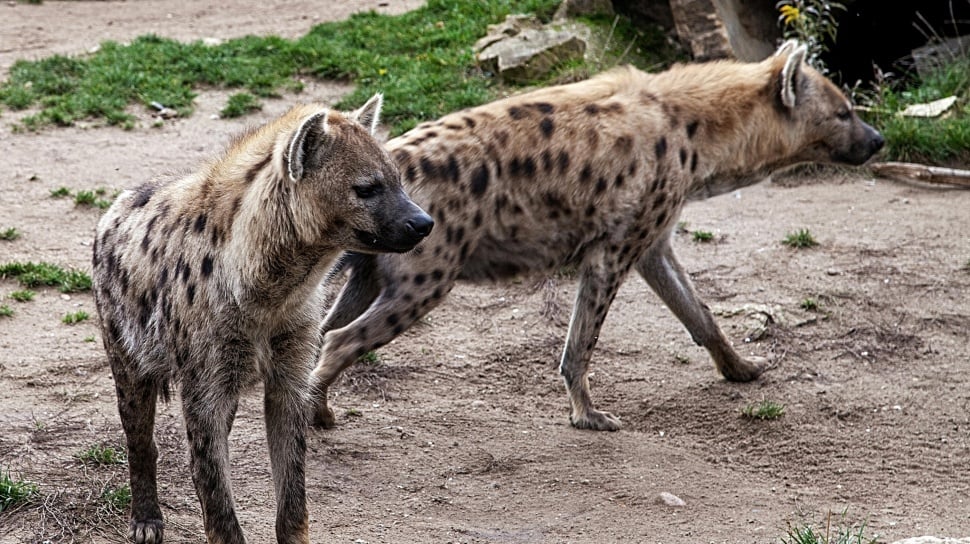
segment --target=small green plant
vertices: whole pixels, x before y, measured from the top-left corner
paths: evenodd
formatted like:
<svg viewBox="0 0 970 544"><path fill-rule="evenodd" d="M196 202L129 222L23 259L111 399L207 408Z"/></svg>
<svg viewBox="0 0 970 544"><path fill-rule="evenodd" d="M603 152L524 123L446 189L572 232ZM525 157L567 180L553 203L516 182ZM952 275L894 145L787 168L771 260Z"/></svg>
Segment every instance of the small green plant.
<svg viewBox="0 0 970 544"><path fill-rule="evenodd" d="M834 43L837 33L838 24L835 15L836 10L846 11L845 5L827 0L782 0L775 4L780 13L778 21L782 28L782 33L785 39L797 39L808 46L808 62L821 71L827 74L827 69L820 56L828 50L828 44Z"/></svg>
<svg viewBox="0 0 970 544"><path fill-rule="evenodd" d="M110 207L112 200L102 198L106 193L106 189L102 188L99 188L94 190L84 190L76 192L74 201L76 206L86 206L104 209Z"/></svg>
<svg viewBox="0 0 970 544"><path fill-rule="evenodd" d="M14 314L14 310L7 305L0 305L0 317L12 317Z"/></svg>
<svg viewBox="0 0 970 544"><path fill-rule="evenodd" d="M16 291L10 293L9 297L18 302L28 302L34 299L36 292L28 289Z"/></svg>
<svg viewBox="0 0 970 544"><path fill-rule="evenodd" d="M111 446L100 444L96 444L79 453L77 456L79 460L86 464L103 465L114 465L126 462L126 457L124 452Z"/></svg>
<svg viewBox="0 0 970 544"><path fill-rule="evenodd" d="M13 241L17 239L21 236L20 232L14 227L11 227L0 231L0 240L7 241Z"/></svg>
<svg viewBox="0 0 970 544"><path fill-rule="evenodd" d="M87 343L92 343L96 341L96 336L94 335L91 335L84 337L83 341Z"/></svg>
<svg viewBox="0 0 970 544"><path fill-rule="evenodd" d="M63 198L71 195L71 191L66 187L62 186L58 188L50 191L50 196L53 198Z"/></svg>
<svg viewBox="0 0 970 544"><path fill-rule="evenodd" d="M857 527L851 526L846 520L846 511L843 512L833 528L832 512L829 512L824 530L816 528L808 524L793 526L789 523L787 535L781 539L781 544L875 544L878 540L876 536L870 537L866 535L866 522Z"/></svg>
<svg viewBox="0 0 970 544"><path fill-rule="evenodd" d="M696 230L691 232L693 241L702 243L706 243L711 241L714 239L714 235L711 231Z"/></svg>
<svg viewBox="0 0 970 544"><path fill-rule="evenodd" d="M16 278L23 287L33 288L40 286L56 286L62 293L70 293L90 290L92 283L91 278L83 272L75 270L67 270L52 264L43 262L39 263L27 262L13 262L5 264L0 264L0 278Z"/></svg>
<svg viewBox="0 0 970 544"><path fill-rule="evenodd" d="M131 491L129 486L126 484L116 488L105 487L102 492L101 498L109 508L116 512L125 512L131 502Z"/></svg>
<svg viewBox="0 0 970 544"><path fill-rule="evenodd" d="M808 229L801 229L795 232L787 234L782 243L796 249L810 248L818 245L818 243Z"/></svg>
<svg viewBox="0 0 970 544"><path fill-rule="evenodd" d="M358 361L365 364L370 364L375 365L380 363L380 357L376 351L369 351L360 357Z"/></svg>
<svg viewBox="0 0 970 544"><path fill-rule="evenodd" d="M62 318L62 322L69 325L73 325L88 319L90 314L82 310L78 311L73 313L68 313Z"/></svg>
<svg viewBox="0 0 970 544"><path fill-rule="evenodd" d="M225 107L220 112L221 117L226 118L233 118L240 117L246 114L262 109L262 105L254 95L244 92L240 92L230 96Z"/></svg>
<svg viewBox="0 0 970 544"><path fill-rule="evenodd" d="M346 410L345 415L348 417L358 417L362 416L362 412L360 410L353 408L351 408Z"/></svg>
<svg viewBox="0 0 970 544"><path fill-rule="evenodd" d="M18 504L28 502L37 494L38 489L36 484L20 479L13 479L8 472L0 472L0 513Z"/></svg>
<svg viewBox="0 0 970 544"><path fill-rule="evenodd" d="M807 297L800 302L800 307L805 310L814 312L819 310L819 304L817 300L811 297Z"/></svg>
<svg viewBox="0 0 970 544"><path fill-rule="evenodd" d="M784 405L768 400L763 400L759 402L750 404L742 408L741 412L743 416L752 419L768 420L775 419L783 415L785 410Z"/></svg>

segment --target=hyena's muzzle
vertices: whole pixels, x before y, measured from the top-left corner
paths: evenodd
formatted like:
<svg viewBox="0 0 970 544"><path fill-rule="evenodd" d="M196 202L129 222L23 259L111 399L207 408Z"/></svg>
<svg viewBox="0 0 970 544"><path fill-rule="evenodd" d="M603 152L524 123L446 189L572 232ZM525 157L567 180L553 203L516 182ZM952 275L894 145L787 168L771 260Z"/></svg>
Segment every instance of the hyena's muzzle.
<svg viewBox="0 0 970 544"><path fill-rule="evenodd" d="M854 165L860 165L865 163L883 147L885 143L883 136L874 128L856 117L852 130L848 146L834 149L831 158L836 162Z"/></svg>
<svg viewBox="0 0 970 544"><path fill-rule="evenodd" d="M371 211L376 228L371 232L356 229L355 234L359 241L367 248L377 252L394 252L401 253L409 251L430 234L434 225L434 220L408 197L400 187L388 189L383 198L373 200L375 205Z"/></svg>

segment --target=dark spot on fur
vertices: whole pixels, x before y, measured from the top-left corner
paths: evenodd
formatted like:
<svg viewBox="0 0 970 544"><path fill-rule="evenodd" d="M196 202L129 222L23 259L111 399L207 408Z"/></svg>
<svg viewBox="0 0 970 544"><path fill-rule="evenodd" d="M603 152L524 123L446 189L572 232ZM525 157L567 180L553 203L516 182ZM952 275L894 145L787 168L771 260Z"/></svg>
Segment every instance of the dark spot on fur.
<svg viewBox="0 0 970 544"><path fill-rule="evenodd" d="M425 177L431 181L440 177L440 172L439 165L427 157L421 157L419 161L422 171Z"/></svg>
<svg viewBox="0 0 970 544"><path fill-rule="evenodd" d="M462 117L462 118L468 128L473 128L476 126L476 122L473 118L465 116Z"/></svg>
<svg viewBox="0 0 970 544"><path fill-rule="evenodd" d="M472 174L470 184L470 190L473 195L481 195L486 191L489 183L490 174L489 170L485 164L481 164Z"/></svg>
<svg viewBox="0 0 970 544"><path fill-rule="evenodd" d="M469 241L465 241L462 245L459 252L459 258L461 262L464 262L467 258L470 247Z"/></svg>
<svg viewBox="0 0 970 544"><path fill-rule="evenodd" d="M420 273L415 275L413 281L415 285L420 285L424 284L426 280L426 276Z"/></svg>
<svg viewBox="0 0 970 544"><path fill-rule="evenodd" d="M543 171L547 174L551 173L553 166L552 156L550 150L546 149L541 153L541 159Z"/></svg>
<svg viewBox="0 0 970 544"><path fill-rule="evenodd" d="M386 319L387 323L392 326L398 324L400 320L399 315L395 313L391 313L393 314L388 315Z"/></svg>
<svg viewBox="0 0 970 544"><path fill-rule="evenodd" d="M666 152L667 148L667 142L665 137L660 137L655 144L655 150L656 158L659 160L663 158Z"/></svg>
<svg viewBox="0 0 970 544"><path fill-rule="evenodd" d="M496 213L500 212L508 203L508 199L506 195L498 195L495 200L495 209Z"/></svg>
<svg viewBox="0 0 970 544"><path fill-rule="evenodd" d="M455 243L459 243L460 242L464 239L465 235L465 227L463 226L459 226L455 231L454 239Z"/></svg>
<svg viewBox="0 0 970 544"><path fill-rule="evenodd" d="M603 107L604 111L609 112L607 113L621 114L624 112L624 108L622 104L618 102L612 102L607 104Z"/></svg>
<svg viewBox="0 0 970 544"><path fill-rule="evenodd" d="M404 172L405 176L404 176L406 181L411 181L415 180L416 176L416 167L412 164L408 164Z"/></svg>
<svg viewBox="0 0 970 544"><path fill-rule="evenodd" d="M473 219L473 224L475 228L478 228L482 226L483 222L483 218L482 214L480 210L478 210L475 215Z"/></svg>
<svg viewBox="0 0 970 544"><path fill-rule="evenodd" d="M636 160L630 162L630 164L628 168L627 175L631 177L635 175L638 169L638 164Z"/></svg>
<svg viewBox="0 0 970 544"><path fill-rule="evenodd" d="M595 188L595 192L597 195L602 193L606 189L607 185L607 180L603 177L599 177L596 184Z"/></svg>
<svg viewBox="0 0 970 544"><path fill-rule="evenodd" d="M657 216L655 223L656 226L659 227L664 224L667 218L667 212L668 211L664 210Z"/></svg>
<svg viewBox="0 0 970 544"><path fill-rule="evenodd" d="M590 204L585 210L585 213L586 217L592 217L595 213L596 209L594 205Z"/></svg>
<svg viewBox="0 0 970 544"><path fill-rule="evenodd" d="M622 135L624 136L619 136L616 140L615 146L618 152L623 154L627 154L631 152L633 147L633 138L628 135Z"/></svg>
<svg viewBox="0 0 970 544"><path fill-rule="evenodd" d="M131 205L136 208L144 207L149 201L154 194L157 187L153 184L147 183L138 187L135 191L134 198Z"/></svg>
<svg viewBox="0 0 970 544"><path fill-rule="evenodd" d="M519 157L513 157L509 162L508 167L509 171L509 175L513 177L520 177L522 170L522 166Z"/></svg>
<svg viewBox="0 0 970 544"><path fill-rule="evenodd" d="M687 150L684 148L680 148L679 155L681 167L685 167L687 159L688 155Z"/></svg>
<svg viewBox="0 0 970 544"><path fill-rule="evenodd" d="M395 161L400 164L408 163L411 159L411 154L407 150L401 149L397 149L392 155Z"/></svg>
<svg viewBox="0 0 970 544"><path fill-rule="evenodd" d="M686 125L686 132L687 135L691 140L695 135L700 122L696 121L696 120L691 122Z"/></svg>
<svg viewBox="0 0 970 544"><path fill-rule="evenodd" d="M540 121L539 126L542 133L544 137L549 138L551 137L554 130L554 124L551 118L545 117Z"/></svg>
<svg viewBox="0 0 970 544"><path fill-rule="evenodd" d="M555 111L555 107L551 103L545 102L539 102L528 105L543 114L550 114Z"/></svg>
<svg viewBox="0 0 970 544"><path fill-rule="evenodd" d="M194 221L193 229L196 233L200 233L204 231L207 221L207 217L204 213L200 213L196 218L195 223Z"/></svg>
<svg viewBox="0 0 970 544"><path fill-rule="evenodd" d="M460 168L456 158L453 154L449 155L447 163L447 173L449 178L453 183L457 183L460 177Z"/></svg>
<svg viewBox="0 0 970 544"><path fill-rule="evenodd" d="M643 103L652 103L657 101L658 97L654 94L650 92L646 91L641 91L640 98Z"/></svg>
<svg viewBox="0 0 970 544"><path fill-rule="evenodd" d="M272 154L267 154L266 156L246 171L244 179L249 184L253 183L261 171L269 164L272 159Z"/></svg>
<svg viewBox="0 0 970 544"><path fill-rule="evenodd" d="M583 182L589 182L592 178L593 172L592 174L592 169L591 164L587 162L584 166L580 173L580 180Z"/></svg>
<svg viewBox="0 0 970 544"><path fill-rule="evenodd" d="M212 255L208 254L203 258L201 265L201 273L203 277L208 277L212 274L213 268L213 260Z"/></svg>
<svg viewBox="0 0 970 544"><path fill-rule="evenodd" d="M522 161L522 171L524 175L529 178L534 177L536 171L536 167L535 160L531 157L525 157Z"/></svg>
<svg viewBox="0 0 970 544"><path fill-rule="evenodd" d="M400 324L393 326L392 332L394 335L398 335L402 333L404 329L404 326Z"/></svg>
<svg viewBox="0 0 970 544"><path fill-rule="evenodd" d="M557 160L558 168L560 174L565 174L569 166L570 162L570 157L567 151L562 150L558 153Z"/></svg>
<svg viewBox="0 0 970 544"><path fill-rule="evenodd" d="M616 187L621 187L623 184L625 180L623 175L621 174L617 174L615 178L614 183Z"/></svg>
<svg viewBox="0 0 970 544"><path fill-rule="evenodd" d="M527 112L522 108L516 106L508 107L508 113L510 117L514 120L521 120L527 116Z"/></svg>
<svg viewBox="0 0 970 544"><path fill-rule="evenodd" d="M196 289L196 285L194 283L188 285L186 291L187 301L189 305L193 305L194 301Z"/></svg>
<svg viewBox="0 0 970 544"><path fill-rule="evenodd" d="M597 115L600 111L599 105L592 103L584 106L584 112L590 115Z"/></svg>
<svg viewBox="0 0 970 544"><path fill-rule="evenodd" d="M508 144L509 136L508 132L504 130L500 130L495 133L496 139L500 146L504 147Z"/></svg>
<svg viewBox="0 0 970 544"><path fill-rule="evenodd" d="M653 209L657 209L661 207L665 204L666 200L666 194L661 192L655 199L653 205Z"/></svg>
<svg viewBox="0 0 970 544"><path fill-rule="evenodd" d="M453 123L445 123L444 126L445 129L457 131L462 129L465 128L461 125Z"/></svg>
<svg viewBox="0 0 970 544"><path fill-rule="evenodd" d="M691 173L694 173L696 171L698 163L698 154L696 150L691 154L690 169Z"/></svg>

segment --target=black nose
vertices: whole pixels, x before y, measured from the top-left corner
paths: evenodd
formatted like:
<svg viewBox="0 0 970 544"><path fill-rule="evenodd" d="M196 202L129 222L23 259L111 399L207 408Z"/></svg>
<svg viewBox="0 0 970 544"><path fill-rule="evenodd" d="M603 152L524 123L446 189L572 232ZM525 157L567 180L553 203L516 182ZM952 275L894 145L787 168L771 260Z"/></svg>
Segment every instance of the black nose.
<svg viewBox="0 0 970 544"><path fill-rule="evenodd" d="M408 232L413 234L422 238L428 236L431 232L434 225L434 220L424 212L410 219L406 225Z"/></svg>
<svg viewBox="0 0 970 544"><path fill-rule="evenodd" d="M881 134L877 132L874 138L871 143L872 152L873 154L879 151L883 147L885 143L885 139Z"/></svg>

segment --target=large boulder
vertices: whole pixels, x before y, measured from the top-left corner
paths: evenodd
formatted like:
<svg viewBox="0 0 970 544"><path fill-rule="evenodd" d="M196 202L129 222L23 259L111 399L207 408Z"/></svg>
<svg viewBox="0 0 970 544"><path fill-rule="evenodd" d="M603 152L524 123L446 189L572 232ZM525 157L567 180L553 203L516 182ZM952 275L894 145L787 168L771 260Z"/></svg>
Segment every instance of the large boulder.
<svg viewBox="0 0 970 544"><path fill-rule="evenodd" d="M484 69L497 74L505 81L523 83L533 81L545 75L556 65L572 60L583 59L587 46L586 41L578 31L557 25L543 26L536 18L519 15L509 15L504 22L496 25L490 25L488 34L474 45L474 49L479 65Z"/></svg>

